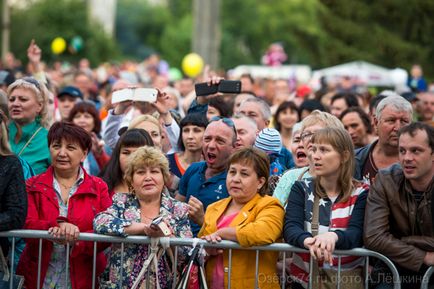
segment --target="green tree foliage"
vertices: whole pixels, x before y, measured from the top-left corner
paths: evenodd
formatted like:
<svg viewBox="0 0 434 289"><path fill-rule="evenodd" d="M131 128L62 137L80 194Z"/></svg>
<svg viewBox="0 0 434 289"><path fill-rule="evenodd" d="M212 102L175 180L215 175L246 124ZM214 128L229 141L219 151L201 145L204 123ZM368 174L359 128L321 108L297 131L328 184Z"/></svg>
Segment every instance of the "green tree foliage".
<svg viewBox="0 0 434 289"><path fill-rule="evenodd" d="M58 60L76 61L82 57L86 57L94 64L109 60L119 56L118 50L114 41L109 38L97 24L93 23L89 23L85 1L77 0L40 0L21 8L13 8L11 12L11 49L19 59L26 59L27 48L32 38L35 39L37 43L41 48L43 52L43 60L50 62ZM84 43L83 49L77 53L73 53L68 50L60 55L54 55L51 51L51 42L56 37L63 37L68 44L74 36L81 36Z"/></svg>

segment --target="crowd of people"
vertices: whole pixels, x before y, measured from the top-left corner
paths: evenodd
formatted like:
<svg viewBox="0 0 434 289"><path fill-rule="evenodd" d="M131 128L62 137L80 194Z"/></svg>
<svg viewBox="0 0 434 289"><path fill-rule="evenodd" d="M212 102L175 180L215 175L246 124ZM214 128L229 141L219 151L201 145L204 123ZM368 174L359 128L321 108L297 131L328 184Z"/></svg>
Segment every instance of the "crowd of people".
<svg viewBox="0 0 434 289"><path fill-rule="evenodd" d="M281 242L307 249L309 253L295 253L283 261L278 252L264 251L259 255L258 288L281 288L281 281L291 288L306 288L311 274L314 282L333 284L339 266L348 283L341 288L364 288L363 258L345 255L339 263L334 251L365 247L383 254L394 263L402 277L402 288L416 288L427 268L434 265L434 89L423 78L420 66L413 67L406 91L385 90L375 95L347 78L326 82L317 92L303 84L294 87L285 79L256 79L247 74L240 77L241 93L195 96L194 83L203 82L217 86L223 78L212 71L193 79L187 77L173 81L158 70L159 58L155 54L142 63L118 65L104 64L93 70L84 58L73 70L66 70L58 63L50 67L43 64L39 47L33 40L28 49L29 66L25 69L18 66L3 67L0 76L0 230L25 229L46 230L54 239L42 241L42 259L38 260L39 240L17 240L15 248L16 272L25 277L25 288L92 288L93 243L79 240L80 232L90 232L113 236L198 237L212 243L228 240L238 242L243 248ZM168 248L149 274L142 274L142 267L151 254L150 245L99 243L96 249L96 275L98 288L173 288L173 270L180 274L187 261L189 247L180 247L176 255ZM210 288L227 288L229 280L232 288L253 288L257 277L251 267L257 257L255 251L234 250L230 262L228 250L208 249L205 259L206 275ZM131 100L111 103L112 93L140 87L157 88L156 102ZM393 288L393 279L387 277L390 272L382 262L376 261L370 270L372 288ZM0 238L2 249L6 256L12 253L8 239ZM277 263L284 267L290 277L287 281L279 278ZM314 258L313 272L309 266L310 255ZM176 258L178 267L172 266Z"/></svg>

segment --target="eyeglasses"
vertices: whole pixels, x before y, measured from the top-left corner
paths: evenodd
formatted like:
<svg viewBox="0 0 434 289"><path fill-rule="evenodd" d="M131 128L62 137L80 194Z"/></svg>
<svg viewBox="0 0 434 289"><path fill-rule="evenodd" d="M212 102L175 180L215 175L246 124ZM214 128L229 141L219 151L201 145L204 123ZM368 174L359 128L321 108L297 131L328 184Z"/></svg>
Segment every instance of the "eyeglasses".
<svg viewBox="0 0 434 289"><path fill-rule="evenodd" d="M314 132L306 131L307 132L303 132L300 136L300 137L303 142L310 141L312 137L314 134Z"/></svg>
<svg viewBox="0 0 434 289"><path fill-rule="evenodd" d="M40 83L35 79L32 77L23 77L22 80L24 80L24 81L33 85L40 91L41 91Z"/></svg>
<svg viewBox="0 0 434 289"><path fill-rule="evenodd" d="M237 136L237 134L236 130L235 125L232 119L224 117L218 116L213 116L209 121L209 123L216 121L222 120L221 121L228 126L233 129L235 136Z"/></svg>

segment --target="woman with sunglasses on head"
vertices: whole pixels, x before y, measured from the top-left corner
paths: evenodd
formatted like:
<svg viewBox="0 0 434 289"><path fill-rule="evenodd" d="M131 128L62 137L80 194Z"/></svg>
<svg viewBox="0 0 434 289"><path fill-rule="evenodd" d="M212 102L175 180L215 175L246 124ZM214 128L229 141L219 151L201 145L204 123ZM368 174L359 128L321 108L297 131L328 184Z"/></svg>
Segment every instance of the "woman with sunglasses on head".
<svg viewBox="0 0 434 289"><path fill-rule="evenodd" d="M334 116L326 112L315 110L308 116L302 120L301 125L300 141L295 154L294 157L295 162L301 164L306 164L307 166L287 171L281 177L272 195L277 198L285 207L293 185L296 180L312 177L314 173L312 165L312 160L309 154L309 150L311 146L311 139L314 133L319 130L326 127L344 128L342 123Z"/></svg>
<svg viewBox="0 0 434 289"><path fill-rule="evenodd" d="M50 166L50 154L48 148L47 137L49 124L48 121L48 92L45 86L34 78L29 77L25 77L17 80L8 87L8 108L11 121L9 125L9 142L12 150L16 155L21 157L28 162L37 175L43 172Z"/></svg>
<svg viewBox="0 0 434 289"><path fill-rule="evenodd" d="M203 160L202 154L203 136L208 122L203 114L195 113L188 114L180 121L180 135L178 143L179 152L167 155L169 162L171 177L171 183L168 188L172 196L174 196L178 188L179 182L180 179L187 169L191 164Z"/></svg>
<svg viewBox="0 0 434 289"><path fill-rule="evenodd" d="M116 193L127 193L129 189L124 179L124 175L128 164L128 157L139 148L143 146L155 146L152 139L148 132L142 129L134 128L136 129L130 129L124 132L120 137L114 149L110 160L101 175L102 179L107 183L110 196L112 196Z"/></svg>
<svg viewBox="0 0 434 289"><path fill-rule="evenodd" d="M355 167L354 158L354 149L350 135L345 129L328 127L318 130L313 134L309 148L312 167L315 177L304 180L296 181L291 190L288 200L285 217L284 234L285 241L294 246L308 249L315 262L313 272L310 272L309 259L309 253L294 253L291 268L291 278L295 281L293 289L306 288L310 274L313 274L313 288L319 288L322 282L331 282L332 287L338 282L332 279L337 276L338 266L342 268L341 275L343 282L349 282L352 288L363 288L362 267L363 257L345 256L340 260L333 254L334 250L347 250L362 246L364 214L368 189L367 185L357 182L353 177ZM326 272L318 270L320 268L327 270ZM318 284L317 280L323 280Z"/></svg>

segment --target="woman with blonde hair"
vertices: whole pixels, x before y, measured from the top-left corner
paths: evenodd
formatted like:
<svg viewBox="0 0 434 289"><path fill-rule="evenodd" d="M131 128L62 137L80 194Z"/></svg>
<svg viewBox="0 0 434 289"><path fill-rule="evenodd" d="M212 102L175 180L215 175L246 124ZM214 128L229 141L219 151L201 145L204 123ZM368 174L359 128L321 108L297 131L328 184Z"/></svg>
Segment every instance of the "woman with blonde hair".
<svg viewBox="0 0 434 289"><path fill-rule="evenodd" d="M159 148L145 146L136 150L129 158L128 165L125 172L125 180L129 187L130 193L116 193L113 197L113 204L105 211L97 215L93 221L95 233L124 237L131 235L155 237L174 237L185 238L192 237L189 221L187 204L178 201L170 197L165 185L169 180L170 176L168 160ZM105 271L100 278L100 288L132 288L134 284L139 284L139 288L144 288L146 283L150 281L150 288L172 288L173 276L171 272L171 254L164 254L158 261L158 268L150 266L150 274L140 275L144 262L149 256L149 244L112 244L109 263ZM180 247L178 251L178 270L182 269L188 255L189 247ZM164 224L165 229L161 229L152 220L160 219L160 224Z"/></svg>
<svg viewBox="0 0 434 289"><path fill-rule="evenodd" d="M336 281L333 277L337 272L338 266L342 266L341 276L358 283L351 284L351 288L363 288L361 266L364 260L360 257L348 256L342 257L340 265L337 257L333 255L334 249L347 250L362 246L363 242L362 238L365 206L368 189L366 185L353 180L353 175L355 167L354 150L351 138L347 131L341 128L323 128L313 134L310 147L312 162L312 166L315 177L304 180L296 181L292 188L286 209L284 231L285 241L294 246L308 249L315 260L313 273L309 271L309 253L294 253L291 268L291 277L295 282L292 288L307 288L309 274L313 274L314 280L322 280L322 282L332 282L333 287ZM320 287L314 284L314 288Z"/></svg>
<svg viewBox="0 0 434 289"><path fill-rule="evenodd" d="M144 129L144 130L148 132L152 139L155 147L162 148L162 140L163 130L160 123L159 122L156 118L150 115L146 114L144 115L140 115L134 118L131 122L128 127L128 130L134 128Z"/></svg>
<svg viewBox="0 0 434 289"><path fill-rule="evenodd" d="M31 77L25 77L17 80L8 87L8 108L11 121L9 124L9 129L10 137L9 142L12 150L16 155L21 157L28 162L35 172L37 174L44 172L51 163L47 139L49 122L48 117L48 92L44 84Z"/></svg>

